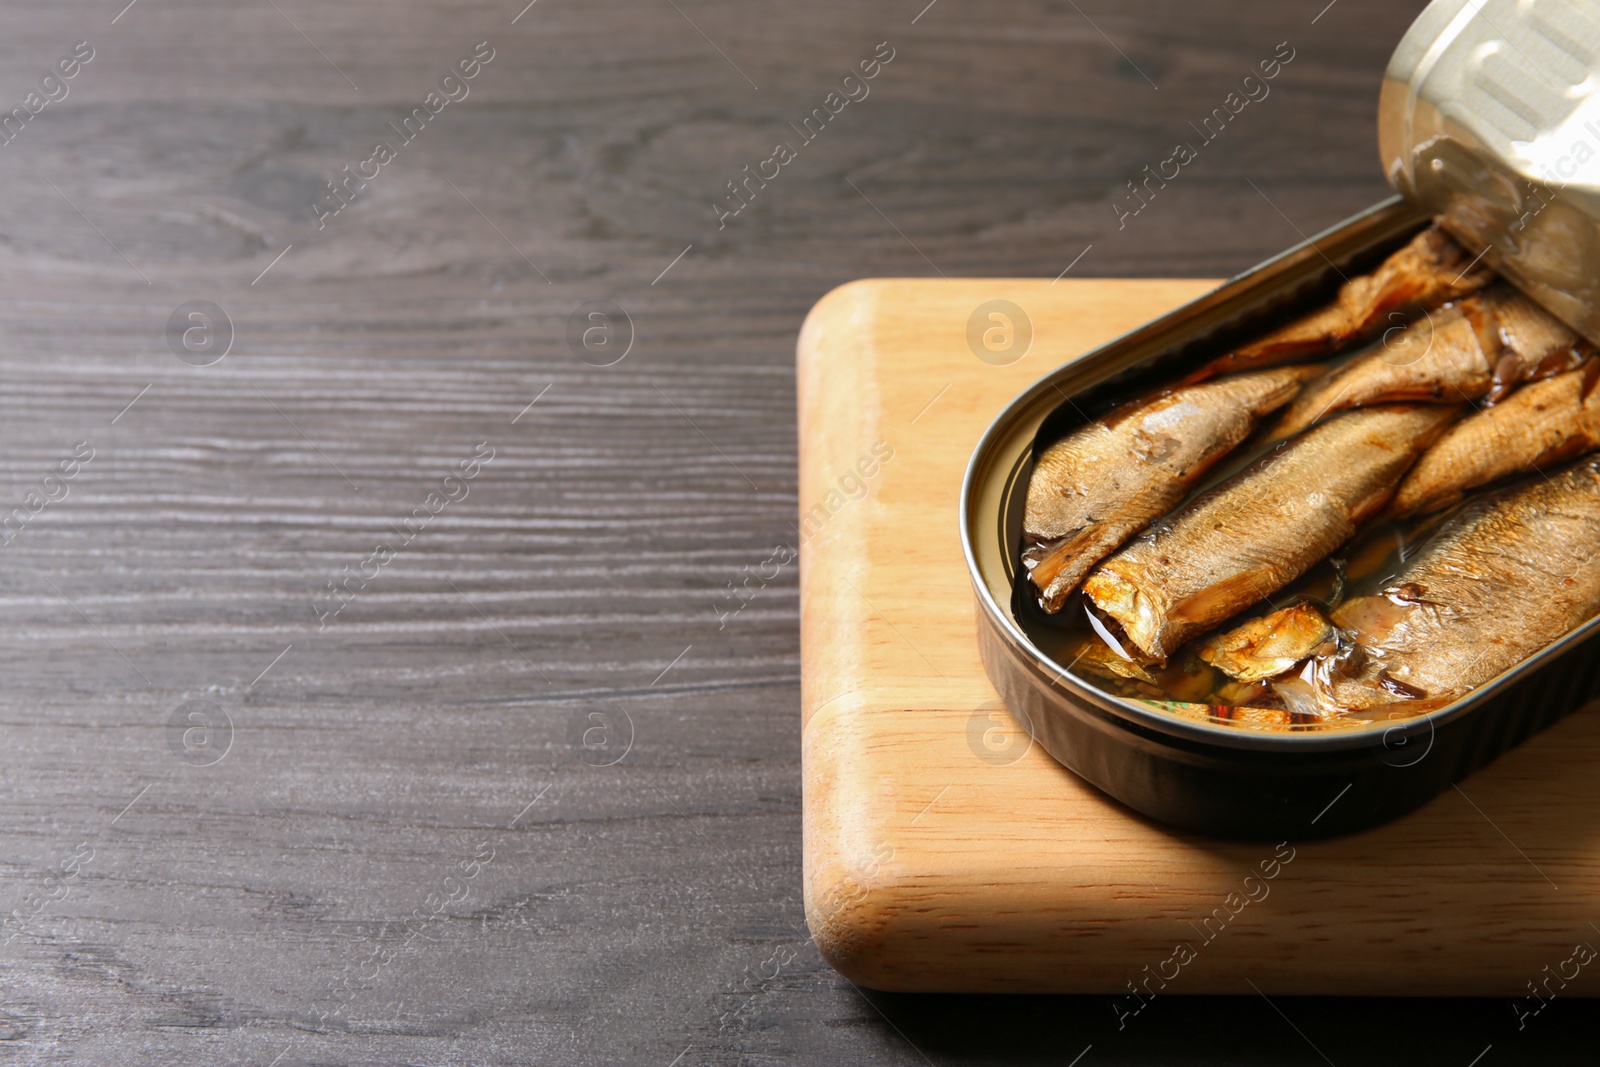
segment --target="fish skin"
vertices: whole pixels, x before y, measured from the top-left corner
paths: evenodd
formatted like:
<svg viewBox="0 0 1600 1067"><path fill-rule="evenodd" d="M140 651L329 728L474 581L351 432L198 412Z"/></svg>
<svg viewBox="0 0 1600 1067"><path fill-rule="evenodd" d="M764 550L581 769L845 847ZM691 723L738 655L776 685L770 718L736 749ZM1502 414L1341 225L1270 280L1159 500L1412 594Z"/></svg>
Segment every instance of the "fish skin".
<svg viewBox="0 0 1600 1067"><path fill-rule="evenodd" d="M1493 384L1494 357L1487 350L1478 324L1463 303L1434 313L1385 339L1307 388L1286 411L1271 433L1275 438L1292 436L1335 412L1374 404L1404 402L1428 402L1454 404L1484 396Z"/></svg>
<svg viewBox="0 0 1600 1067"><path fill-rule="evenodd" d="M1083 591L1099 609L1119 622L1129 639L1146 655L1162 660L1187 641L1283 587L1349 539L1362 521L1383 509L1405 472L1455 414L1454 409L1432 405L1374 407L1346 413L1278 449L1203 495L1100 564L1087 578Z"/></svg>
<svg viewBox="0 0 1600 1067"><path fill-rule="evenodd" d="M1207 639L1198 650L1199 657L1239 682L1255 682L1283 673L1309 658L1331 642L1337 642L1337 632L1322 611L1312 604L1298 604L1246 622L1231 630Z"/></svg>
<svg viewBox="0 0 1600 1067"><path fill-rule="evenodd" d="M1154 519L1172 509L1208 468L1252 433L1262 417L1291 401L1315 368L1285 367L1185 386L1136 401L1067 435L1044 450L1037 460L1028 486L1024 523L1027 546L1023 557L1043 609L1056 613L1091 568Z"/></svg>
<svg viewBox="0 0 1600 1067"><path fill-rule="evenodd" d="M1577 333L1509 283L1501 282L1484 289L1474 300L1495 335L1499 350L1495 353L1493 383L1488 395L1488 403L1498 403L1525 381L1535 380L1575 369L1587 355L1588 348Z"/></svg>
<svg viewBox="0 0 1600 1067"><path fill-rule="evenodd" d="M1274 436L1288 436L1339 410L1376 403L1407 401L1455 402L1487 396L1489 404L1498 403L1524 383L1570 370L1580 365L1588 350L1578 334L1508 283L1500 282L1404 327L1386 331L1382 341L1307 389L1273 429Z"/></svg>
<svg viewBox="0 0 1600 1067"><path fill-rule="evenodd" d="M1355 637L1354 657L1319 656L1299 677L1273 687L1292 708L1329 717L1381 709L1396 718L1441 707L1519 663L1600 611L1600 457L1589 457L1558 472L1476 497L1447 519L1388 588L1378 595L1350 599L1333 613L1332 621Z"/></svg>
<svg viewBox="0 0 1600 1067"><path fill-rule="evenodd" d="M1579 369L1523 386L1501 403L1471 414L1449 429L1420 459L1398 489L1392 508L1397 518L1436 511L1460 501L1465 492L1511 475L1558 463L1600 448L1600 389L1595 388L1600 361L1592 360Z"/></svg>
<svg viewBox="0 0 1600 1067"><path fill-rule="evenodd" d="M1325 356L1359 340L1385 325L1398 325L1395 316L1405 317L1471 294L1491 281L1493 273L1480 263L1474 263L1468 253L1437 225L1429 226L1370 273L1346 281L1332 303L1242 346L1206 365L1192 377L1196 381L1218 374Z"/></svg>

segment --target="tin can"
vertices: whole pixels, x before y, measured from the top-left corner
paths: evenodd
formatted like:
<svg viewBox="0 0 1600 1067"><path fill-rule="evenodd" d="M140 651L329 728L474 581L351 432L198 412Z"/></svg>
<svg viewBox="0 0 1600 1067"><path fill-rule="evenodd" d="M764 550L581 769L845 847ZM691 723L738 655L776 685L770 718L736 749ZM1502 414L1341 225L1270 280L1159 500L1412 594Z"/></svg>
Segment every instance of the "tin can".
<svg viewBox="0 0 1600 1067"><path fill-rule="evenodd" d="M1389 180L1403 195L1430 212L1469 249L1481 249L1488 264L1593 342L1600 345L1600 92L1600 3L1566 0L1434 0L1407 31L1390 62L1380 96L1378 123L1380 154Z"/></svg>
<svg viewBox="0 0 1600 1067"><path fill-rule="evenodd" d="M1600 114L1593 117L1594 165L1568 181L1548 156L1592 120L1582 85L1600 83L1600 5L1520 0L1435 0L1408 32L1391 61L1380 104L1380 150L1398 195L1234 278L1218 289L1056 370L1015 399L982 436L966 471L961 500L961 536L977 599L980 650L989 676L1009 708L1058 761L1129 807L1173 826L1229 837L1268 838L1331 836L1372 826L1416 808L1459 779L1600 694L1600 656L1566 654L1600 633L1600 618L1593 619L1511 670L1436 711L1410 719L1335 732L1258 732L1176 716L1119 695L1050 659L1019 624L1015 607L1023 504L1039 430L1181 377L1208 357L1327 302L1345 277L1370 269L1435 219L1525 292L1594 342L1600 342Z"/></svg>

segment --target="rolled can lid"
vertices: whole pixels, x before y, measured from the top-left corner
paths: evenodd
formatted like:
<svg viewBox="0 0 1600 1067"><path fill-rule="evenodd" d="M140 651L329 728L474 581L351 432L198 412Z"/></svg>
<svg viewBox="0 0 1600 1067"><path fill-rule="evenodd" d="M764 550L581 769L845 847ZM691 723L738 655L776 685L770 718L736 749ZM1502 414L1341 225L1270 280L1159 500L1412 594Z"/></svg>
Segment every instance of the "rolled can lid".
<svg viewBox="0 0 1600 1067"><path fill-rule="evenodd" d="M1600 345L1600 32L1600 0L1433 0L1404 35L1387 68L1379 103L1379 145L1386 176L1398 191L1435 215L1446 229L1512 282L1593 343Z"/></svg>

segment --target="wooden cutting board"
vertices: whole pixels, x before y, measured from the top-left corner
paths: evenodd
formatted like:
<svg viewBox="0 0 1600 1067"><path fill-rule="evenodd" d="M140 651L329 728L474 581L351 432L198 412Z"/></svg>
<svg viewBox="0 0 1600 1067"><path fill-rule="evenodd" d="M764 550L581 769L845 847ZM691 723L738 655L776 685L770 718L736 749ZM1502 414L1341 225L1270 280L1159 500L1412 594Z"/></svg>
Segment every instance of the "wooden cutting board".
<svg viewBox="0 0 1600 1067"><path fill-rule="evenodd" d="M974 604L957 534L957 499L965 463L981 431L1013 394L1054 367L1214 285L1196 280L955 280L858 281L824 297L807 319L798 347L800 458L805 896L808 918L822 954L851 981L886 990L1007 991L1233 993L1528 996L1528 983L1563 996L1600 992L1600 858L1600 709L1573 715L1408 817L1350 838L1279 846L1228 842L1170 831L1128 811L1057 764L1014 726L987 680L976 650Z"/></svg>

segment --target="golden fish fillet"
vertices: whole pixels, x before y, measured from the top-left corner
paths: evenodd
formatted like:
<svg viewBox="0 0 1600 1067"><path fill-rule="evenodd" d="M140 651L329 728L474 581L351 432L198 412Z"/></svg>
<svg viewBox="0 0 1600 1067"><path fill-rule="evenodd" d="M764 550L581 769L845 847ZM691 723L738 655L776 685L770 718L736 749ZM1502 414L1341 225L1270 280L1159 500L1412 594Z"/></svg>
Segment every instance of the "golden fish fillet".
<svg viewBox="0 0 1600 1067"><path fill-rule="evenodd" d="M1022 557L1045 610L1055 613L1089 570L1152 520L1173 508L1211 464L1242 442L1265 415L1289 402L1315 369L1287 367L1181 387L1134 402L1069 434L1040 453L1029 484L1024 517L1026 548Z"/></svg>
<svg viewBox="0 0 1600 1067"><path fill-rule="evenodd" d="M1316 658L1297 676L1273 684L1291 710L1327 716L1375 710L1399 718L1438 708L1513 667L1600 611L1600 457L1591 457L1558 472L1475 498L1447 520L1382 594L1349 600L1334 612L1332 621L1355 639L1351 652Z"/></svg>
<svg viewBox="0 0 1600 1067"><path fill-rule="evenodd" d="M1298 604L1249 621L1228 632L1207 639L1199 648L1199 657L1239 682L1255 682L1283 673L1319 652L1330 652L1337 646L1337 635L1333 626L1318 608L1310 604Z"/></svg>
<svg viewBox="0 0 1600 1067"><path fill-rule="evenodd" d="M1493 384L1493 361L1473 321L1461 305L1454 305L1419 320L1404 330L1395 330L1383 340L1305 390L1273 429L1273 437L1289 437L1335 412L1374 404L1415 401L1453 404L1483 396Z"/></svg>
<svg viewBox="0 0 1600 1067"><path fill-rule="evenodd" d="M1467 295L1486 285L1493 275L1436 225L1425 229L1371 273L1346 281L1331 304L1240 347L1212 362L1194 376L1194 381L1225 372L1268 366L1327 355L1382 328L1399 325L1405 317Z"/></svg>
<svg viewBox="0 0 1600 1067"><path fill-rule="evenodd" d="M1600 361L1591 361L1582 368L1524 386L1498 405L1476 412L1450 428L1420 459L1397 490L1392 510L1400 517L1439 510L1460 500L1464 492L1517 473L1554 464L1600 448L1600 389L1595 388Z"/></svg>
<svg viewBox="0 0 1600 1067"><path fill-rule="evenodd" d="M1288 443L1202 496L1102 563L1085 581L1084 591L1097 607L1120 623L1128 638L1147 655L1163 660L1183 643L1283 587L1350 538L1362 521L1382 509L1416 456L1434 440L1455 411L1440 405L1376 407L1347 413Z"/></svg>

